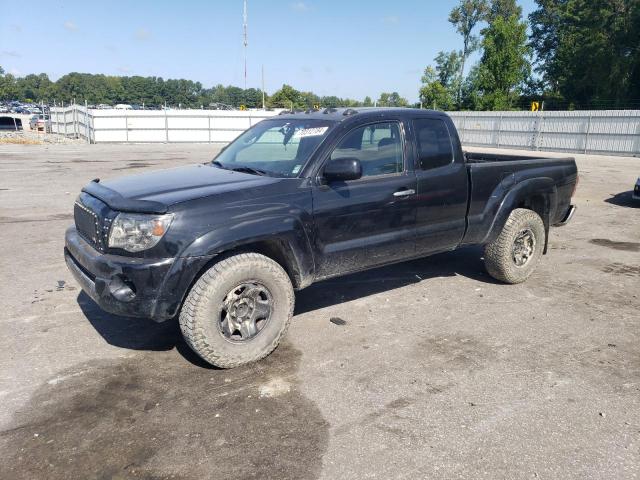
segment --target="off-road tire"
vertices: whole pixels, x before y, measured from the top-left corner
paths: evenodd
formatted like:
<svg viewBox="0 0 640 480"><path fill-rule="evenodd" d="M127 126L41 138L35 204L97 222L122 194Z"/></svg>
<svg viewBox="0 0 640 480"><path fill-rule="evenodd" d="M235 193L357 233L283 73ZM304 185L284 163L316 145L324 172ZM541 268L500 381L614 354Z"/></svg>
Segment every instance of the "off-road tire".
<svg viewBox="0 0 640 480"><path fill-rule="evenodd" d="M515 209L511 213L498 237L493 241L485 246L484 252L485 266L488 273L497 280L510 284L517 284L526 281L535 269L544 249L545 239L545 229L543 221L536 212L526 209ZM533 254L526 264L519 267L513 259L513 247L517 236L524 230L530 230L535 238L535 245Z"/></svg>
<svg viewBox="0 0 640 480"><path fill-rule="evenodd" d="M295 297L289 276L280 265L268 257L255 253L242 253L225 258L212 266L194 283L180 311L179 322L182 333L188 345L205 361L219 368L231 368L257 361L267 356L278 346L290 323L294 311ZM248 280L255 280L266 286L272 295L273 303L271 318L258 335L245 342L231 342L224 337L217 325L225 296L236 285Z"/></svg>

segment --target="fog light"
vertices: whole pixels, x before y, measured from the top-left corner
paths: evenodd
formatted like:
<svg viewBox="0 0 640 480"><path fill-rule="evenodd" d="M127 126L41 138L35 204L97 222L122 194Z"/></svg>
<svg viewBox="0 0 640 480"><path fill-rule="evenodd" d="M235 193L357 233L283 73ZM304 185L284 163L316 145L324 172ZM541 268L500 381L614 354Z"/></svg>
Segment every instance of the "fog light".
<svg viewBox="0 0 640 480"><path fill-rule="evenodd" d="M123 302L128 302L134 299L136 295L136 291L135 286L132 282L124 277L119 276L115 276L109 283L109 290L112 296L116 299Z"/></svg>

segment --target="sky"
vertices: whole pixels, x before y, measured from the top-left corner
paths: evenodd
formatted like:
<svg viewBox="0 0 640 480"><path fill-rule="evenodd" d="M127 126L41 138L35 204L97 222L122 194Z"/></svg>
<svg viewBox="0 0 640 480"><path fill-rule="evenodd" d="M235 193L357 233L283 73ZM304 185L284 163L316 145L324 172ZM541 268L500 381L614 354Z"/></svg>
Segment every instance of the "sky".
<svg viewBox="0 0 640 480"><path fill-rule="evenodd" d="M0 67L17 76L45 72L54 80L71 71L115 75L160 76L164 78L184 78L200 82L207 88L218 84L244 86L244 60L242 30L242 0L70 1L0 0ZM376 99L382 91L396 91L413 102L417 99L422 71L441 50L461 49L461 38L446 18L458 0L248 0L247 86L261 88L261 67L264 66L266 92L272 93L286 83L298 89L318 94L363 99L366 95ZM535 8L534 0L518 0L526 16Z"/></svg>

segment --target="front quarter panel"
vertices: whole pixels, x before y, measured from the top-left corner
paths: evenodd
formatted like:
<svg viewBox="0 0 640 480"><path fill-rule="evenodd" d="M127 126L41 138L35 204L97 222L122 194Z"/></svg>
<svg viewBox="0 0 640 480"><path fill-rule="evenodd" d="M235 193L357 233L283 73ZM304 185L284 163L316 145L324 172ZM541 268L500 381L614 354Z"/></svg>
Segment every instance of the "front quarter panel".
<svg viewBox="0 0 640 480"><path fill-rule="evenodd" d="M312 231L312 201L311 192L304 179L287 179L277 184L279 188L273 187L259 196L253 198L245 192L236 192L225 198L203 199L190 203L185 210L177 215L183 231L190 225L190 235L182 235L179 257L209 257L256 242L270 241L279 243L286 256L291 255L292 262L303 286L312 277L314 269L313 255L310 239L307 233Z"/></svg>

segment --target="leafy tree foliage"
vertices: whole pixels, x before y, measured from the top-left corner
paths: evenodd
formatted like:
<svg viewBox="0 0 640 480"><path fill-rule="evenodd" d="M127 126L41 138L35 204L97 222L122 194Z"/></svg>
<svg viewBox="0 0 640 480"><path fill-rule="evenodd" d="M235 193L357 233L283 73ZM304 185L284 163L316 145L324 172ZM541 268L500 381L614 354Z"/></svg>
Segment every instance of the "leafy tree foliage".
<svg viewBox="0 0 640 480"><path fill-rule="evenodd" d="M408 100L402 97L396 92L389 93L383 92L377 101L377 106L382 107L404 107L408 106Z"/></svg>
<svg viewBox="0 0 640 480"><path fill-rule="evenodd" d="M520 8L516 5L515 0L494 0L488 25L482 32L483 38L481 44L483 51L477 74L477 85L483 107L490 110L509 110L518 99L531 70L530 59L530 48L527 43L527 24L522 20Z"/></svg>
<svg viewBox="0 0 640 480"><path fill-rule="evenodd" d="M453 89L457 91L459 80L459 74L463 60L463 53L460 51L453 50L455 51L446 52L442 51L438 53L434 60L436 65L436 70L439 82L447 88Z"/></svg>
<svg viewBox="0 0 640 480"><path fill-rule="evenodd" d="M262 90L252 88L244 89L234 86L226 86L219 84L211 88L204 88L201 83L183 79L164 79L160 77L150 77L132 76L128 77L108 76L100 74L70 73L53 82L44 73L39 75L31 74L20 78L7 74L0 66L0 100L16 100L28 102L54 102L68 104L75 100L77 103L102 104L114 105L120 103L154 106L166 105L185 108L232 107L262 108ZM299 91L288 85L284 85L271 96L266 96L267 107L305 109L316 106L327 107L372 105L371 97L367 97L364 102L333 96L320 97L312 92Z"/></svg>
<svg viewBox="0 0 640 480"><path fill-rule="evenodd" d="M461 90L460 89L464 76L465 64L470 54L477 49L477 38L473 34L474 29L478 23L485 19L488 11L488 5L486 0L460 0L460 4L451 11L449 18L449 22L453 24L458 32L463 38L463 46L459 77L458 101L460 101Z"/></svg>
<svg viewBox="0 0 640 480"><path fill-rule="evenodd" d="M537 70L542 76L548 94L562 96L568 103L580 106L598 105L617 107L640 101L640 0L535 0L539 8L530 15L532 35L531 43L537 55Z"/></svg>
<svg viewBox="0 0 640 480"><path fill-rule="evenodd" d="M421 80L422 84L419 92L420 102L428 108L447 110L453 109L458 88L458 68L461 58L457 52L451 52L448 54L441 51L435 59L436 67L428 66L425 70Z"/></svg>
<svg viewBox="0 0 640 480"><path fill-rule="evenodd" d="M444 86L438 78L435 69L429 65L425 70L422 80L423 84L419 91L420 103L428 108L447 110L451 109L454 102L454 98L452 92Z"/></svg>

